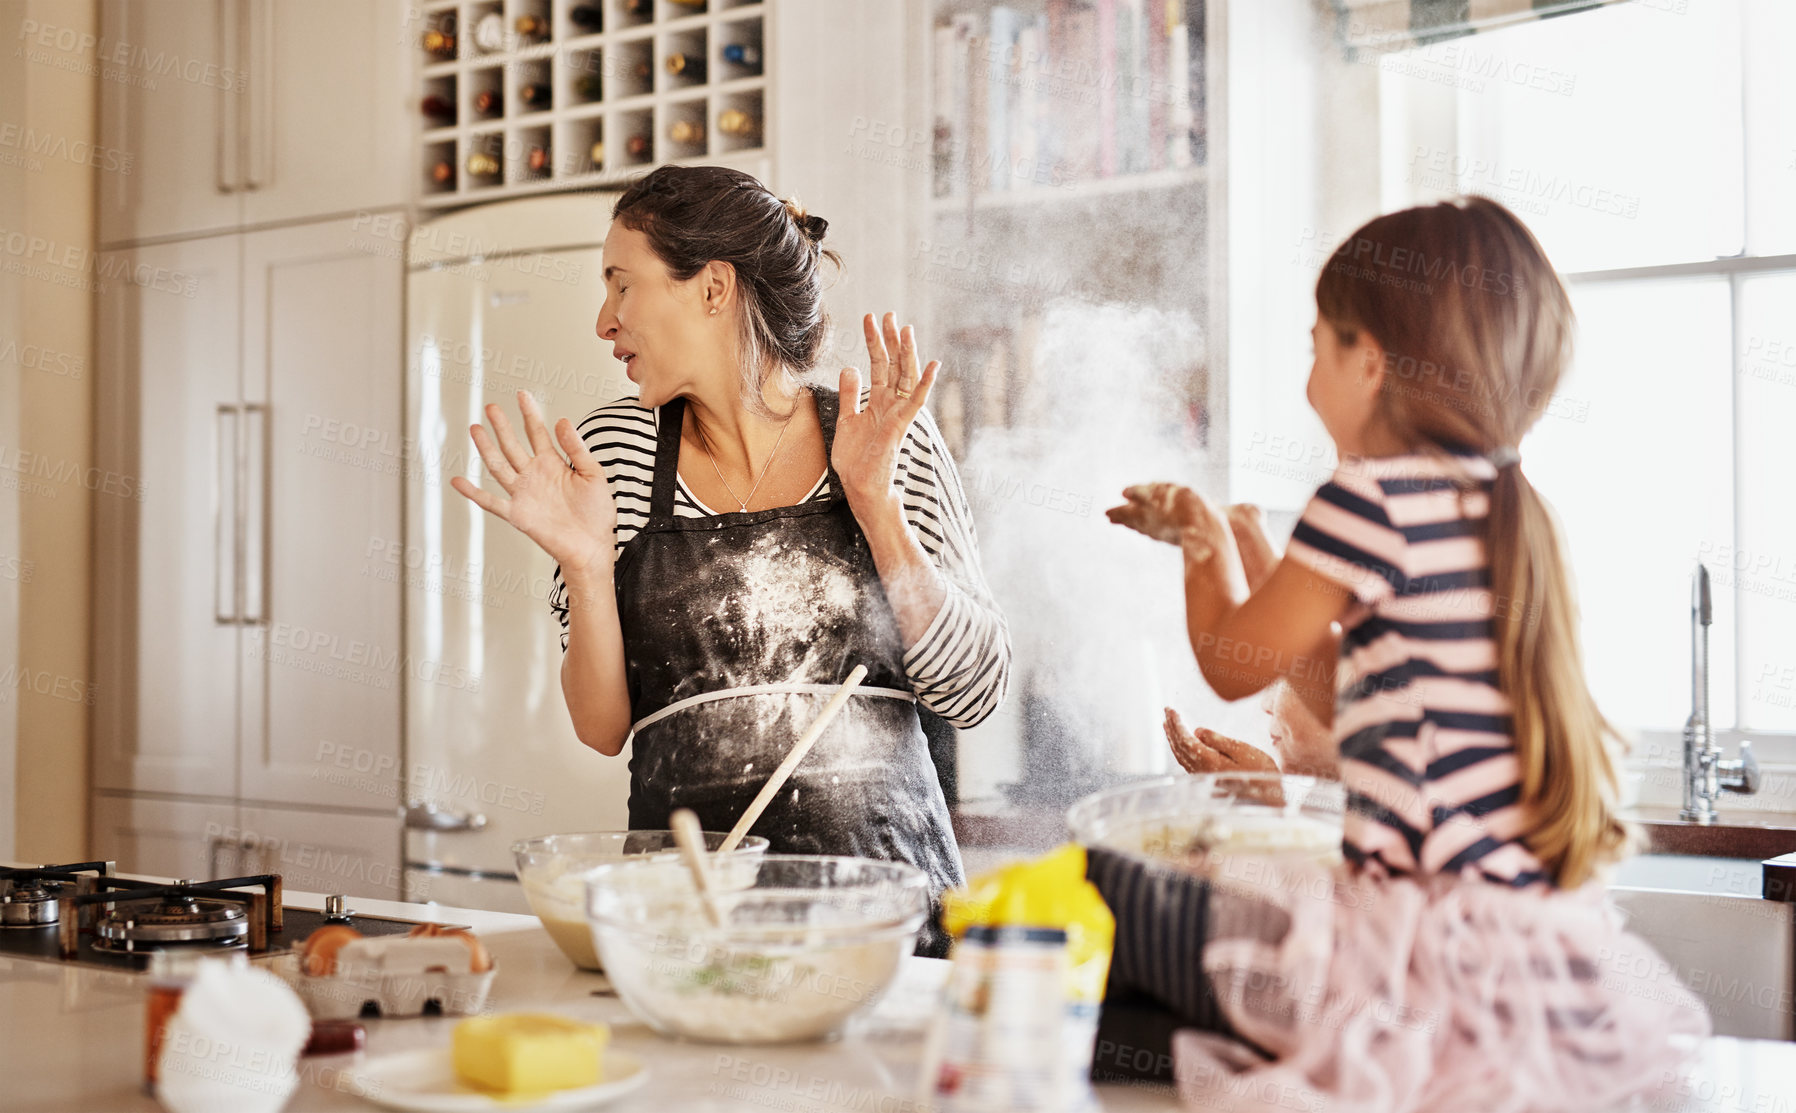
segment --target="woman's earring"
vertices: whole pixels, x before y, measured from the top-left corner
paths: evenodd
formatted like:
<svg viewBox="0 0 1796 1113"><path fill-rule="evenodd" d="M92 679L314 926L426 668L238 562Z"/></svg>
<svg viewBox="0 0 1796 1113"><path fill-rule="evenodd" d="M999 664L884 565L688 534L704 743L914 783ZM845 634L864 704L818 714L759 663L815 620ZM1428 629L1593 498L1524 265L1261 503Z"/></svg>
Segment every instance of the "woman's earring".
<svg viewBox="0 0 1796 1113"><path fill-rule="evenodd" d="M709 315L714 316L717 314L718 310L714 307L709 311Z"/></svg>

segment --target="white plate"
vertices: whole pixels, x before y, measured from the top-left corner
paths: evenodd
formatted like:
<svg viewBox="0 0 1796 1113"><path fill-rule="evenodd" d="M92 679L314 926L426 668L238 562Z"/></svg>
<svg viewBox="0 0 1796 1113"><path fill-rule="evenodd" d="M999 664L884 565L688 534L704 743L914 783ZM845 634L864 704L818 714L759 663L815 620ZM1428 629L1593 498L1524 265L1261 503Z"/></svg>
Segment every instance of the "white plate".
<svg viewBox="0 0 1796 1113"><path fill-rule="evenodd" d="M604 1080L596 1085L548 1092L535 1101L501 1100L462 1084L454 1073L451 1049L441 1048L386 1055L372 1060L348 1072L358 1096L388 1108L426 1113L484 1113L501 1110L511 1113L588 1109L638 1089L647 1080L648 1072L640 1060L627 1053L607 1048L604 1059Z"/></svg>

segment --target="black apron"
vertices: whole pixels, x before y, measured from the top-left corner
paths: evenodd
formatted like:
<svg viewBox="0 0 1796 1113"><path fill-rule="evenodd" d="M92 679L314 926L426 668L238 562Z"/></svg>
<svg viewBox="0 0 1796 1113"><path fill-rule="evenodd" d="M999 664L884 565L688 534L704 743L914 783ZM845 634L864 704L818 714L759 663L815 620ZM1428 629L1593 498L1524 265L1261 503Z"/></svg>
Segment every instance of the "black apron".
<svg viewBox="0 0 1796 1113"><path fill-rule="evenodd" d="M673 515L685 401L679 398L661 407L649 522L620 553L615 573L633 723L629 820L633 829L667 829L673 809L691 808L706 830L729 830L833 692L859 663L869 674L753 826L774 853L852 855L911 863L929 875L933 913L918 943L918 954L945 956L948 942L935 915L942 889L963 884L960 856L903 661L903 643L866 541L830 466L829 497L785 507L696 518ZM835 430L837 394L814 390L827 456Z"/></svg>

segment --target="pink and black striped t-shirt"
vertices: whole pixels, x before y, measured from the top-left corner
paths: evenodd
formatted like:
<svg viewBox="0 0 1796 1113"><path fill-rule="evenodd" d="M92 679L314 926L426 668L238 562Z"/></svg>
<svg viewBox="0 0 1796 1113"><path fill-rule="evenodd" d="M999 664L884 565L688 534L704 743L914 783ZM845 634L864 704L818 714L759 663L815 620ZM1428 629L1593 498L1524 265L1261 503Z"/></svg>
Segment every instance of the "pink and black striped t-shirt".
<svg viewBox="0 0 1796 1113"><path fill-rule="evenodd" d="M1519 803L1520 769L1513 747L1511 705L1499 687L1494 618L1501 601L1494 599L1484 535L1494 468L1479 455L1414 455L1348 459L1316 494L1301 516L1285 555L1351 591L1356 603L1344 618L1334 728L1347 800L1343 850L1350 863L1384 874L1464 874L1519 887L1550 879L1523 841L1530 820Z"/></svg>

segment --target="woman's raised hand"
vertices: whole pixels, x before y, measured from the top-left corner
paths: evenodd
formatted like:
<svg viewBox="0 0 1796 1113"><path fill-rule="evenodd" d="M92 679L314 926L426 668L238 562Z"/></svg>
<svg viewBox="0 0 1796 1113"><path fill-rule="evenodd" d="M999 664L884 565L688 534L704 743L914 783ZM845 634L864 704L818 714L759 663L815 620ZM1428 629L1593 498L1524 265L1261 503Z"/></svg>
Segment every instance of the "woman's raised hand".
<svg viewBox="0 0 1796 1113"><path fill-rule="evenodd" d="M940 365L934 360L919 372L913 329L908 325L900 329L893 313L886 313L882 329L871 313L864 316L863 325L870 361L871 395L864 411L860 406L861 382L859 372L851 368L841 371L839 415L830 460L843 484L851 508L876 506L879 500L896 497L893 486L898 449L911 424L925 404Z"/></svg>
<svg viewBox="0 0 1796 1113"><path fill-rule="evenodd" d="M604 474L566 417L557 421L552 438L535 398L519 390L518 400L529 444L520 443L507 417L496 403L485 407L491 433L484 424L470 426L472 438L487 469L509 498L502 497L457 475L450 481L454 489L485 510L515 527L544 549L570 575L611 562L615 541L615 505Z"/></svg>

